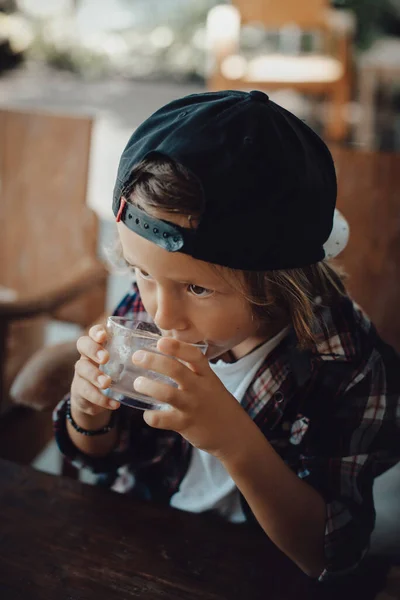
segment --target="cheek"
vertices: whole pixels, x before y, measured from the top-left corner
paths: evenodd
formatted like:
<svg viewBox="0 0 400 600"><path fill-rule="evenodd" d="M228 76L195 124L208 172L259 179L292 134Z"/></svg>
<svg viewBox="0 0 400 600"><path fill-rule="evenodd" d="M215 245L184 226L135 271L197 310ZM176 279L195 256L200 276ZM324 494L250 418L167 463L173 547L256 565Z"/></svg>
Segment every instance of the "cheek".
<svg viewBox="0 0 400 600"><path fill-rule="evenodd" d="M233 303L227 306L224 306L222 310L212 311L206 311L203 317L204 326L208 329L213 331L215 335L221 339L228 339L243 335L250 335L255 328L255 324L252 319L252 314L246 305L239 303Z"/></svg>

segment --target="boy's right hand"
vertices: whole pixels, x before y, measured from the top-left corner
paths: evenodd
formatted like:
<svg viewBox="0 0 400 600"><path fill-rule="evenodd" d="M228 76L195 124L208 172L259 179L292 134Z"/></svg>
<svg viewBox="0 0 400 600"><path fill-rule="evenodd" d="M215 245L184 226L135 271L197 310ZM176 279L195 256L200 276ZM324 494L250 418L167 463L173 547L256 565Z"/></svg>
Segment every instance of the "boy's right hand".
<svg viewBox="0 0 400 600"><path fill-rule="evenodd" d="M107 334L103 325L94 325L89 331L87 336L80 337L77 342L77 348L81 356L75 365L75 372L71 387L71 392L70 399L73 416L78 413L94 417L106 413L119 408L120 403L105 396L101 391L108 388L111 383L110 377L100 371L99 365L104 364L109 360L109 353L104 349L103 345L107 340Z"/></svg>

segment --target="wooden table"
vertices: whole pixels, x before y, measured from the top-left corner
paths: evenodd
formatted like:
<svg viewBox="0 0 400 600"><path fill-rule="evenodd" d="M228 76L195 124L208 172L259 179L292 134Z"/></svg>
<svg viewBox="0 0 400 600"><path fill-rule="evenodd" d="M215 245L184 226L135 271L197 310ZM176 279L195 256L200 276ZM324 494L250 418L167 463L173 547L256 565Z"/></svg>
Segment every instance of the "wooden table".
<svg viewBox="0 0 400 600"><path fill-rule="evenodd" d="M0 459L0 600L329 600L372 600L382 585L367 575L371 567L366 567L363 575L339 587L327 588L310 580L255 527L229 524L209 514L195 515L148 503L138 502L127 496L77 482L69 478L55 477Z"/></svg>
<svg viewBox="0 0 400 600"><path fill-rule="evenodd" d="M157 600L285 600L309 598L309 579L258 530L246 525L231 525L209 515L194 515L147 503L138 502L129 497L67 479L38 472L0 459L0 600L127 600L134 598Z"/></svg>

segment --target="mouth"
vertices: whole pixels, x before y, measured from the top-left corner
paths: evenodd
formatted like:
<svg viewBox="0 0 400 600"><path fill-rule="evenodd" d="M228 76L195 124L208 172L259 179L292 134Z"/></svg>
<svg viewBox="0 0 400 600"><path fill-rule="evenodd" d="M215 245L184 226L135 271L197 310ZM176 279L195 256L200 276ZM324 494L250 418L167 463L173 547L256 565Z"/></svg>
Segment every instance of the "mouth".
<svg viewBox="0 0 400 600"><path fill-rule="evenodd" d="M208 355L208 351L210 347L215 348L214 344L211 342L204 340L193 341L177 337L177 336L173 335L169 332L164 330L160 330L163 337L166 337L177 340L178 342L182 342L188 344L203 347L206 349L203 353Z"/></svg>
<svg viewBox="0 0 400 600"><path fill-rule="evenodd" d="M192 345L199 346L204 346L208 347L210 345L209 342L203 341L205 340L195 341L187 340L183 339L163 333L163 337L168 337L172 339L175 339L176 341Z"/></svg>

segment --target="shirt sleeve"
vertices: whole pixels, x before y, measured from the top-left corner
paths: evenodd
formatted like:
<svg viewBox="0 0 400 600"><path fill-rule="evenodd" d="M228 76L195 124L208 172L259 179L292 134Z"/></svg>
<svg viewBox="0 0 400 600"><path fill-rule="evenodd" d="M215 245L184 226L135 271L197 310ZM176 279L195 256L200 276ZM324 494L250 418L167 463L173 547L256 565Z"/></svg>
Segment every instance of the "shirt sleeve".
<svg viewBox="0 0 400 600"><path fill-rule="evenodd" d="M326 502L326 521L324 543L326 565L318 580L325 581L351 572L358 566L368 551L370 538L375 522L375 512L373 498L373 482L375 477L383 472L400 460L399 391L399 369L389 371L381 358L366 373L358 374L341 397L337 399L337 406L323 428L319 427L312 431L310 426L310 441L300 457L299 476L320 492Z"/></svg>
<svg viewBox="0 0 400 600"><path fill-rule="evenodd" d="M60 451L67 459L71 463L78 469L85 468L96 474L101 474L111 476L116 474L119 467L125 464L128 460L130 445L131 425L129 416L123 405L118 411L117 420L117 425L119 432L118 442L114 449L106 456L102 457L95 457L87 455L79 450L73 443L70 438L67 429L67 422L66 418L68 394L56 407L53 413L53 420L55 440Z"/></svg>
<svg viewBox="0 0 400 600"><path fill-rule="evenodd" d="M190 446L187 441L174 431L156 429L149 426L143 421L142 412L123 405L117 411L117 426L119 430L119 440L114 449L104 457L92 457L81 452L72 442L68 434L66 423L67 397L56 408L53 414L55 438L61 453L78 469L86 468L97 476L96 483L121 493L129 493L148 500L152 499L161 502L167 502L178 487L188 467L190 456Z"/></svg>

